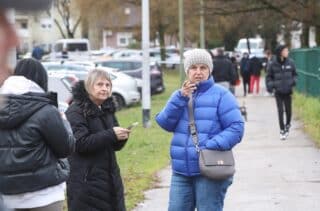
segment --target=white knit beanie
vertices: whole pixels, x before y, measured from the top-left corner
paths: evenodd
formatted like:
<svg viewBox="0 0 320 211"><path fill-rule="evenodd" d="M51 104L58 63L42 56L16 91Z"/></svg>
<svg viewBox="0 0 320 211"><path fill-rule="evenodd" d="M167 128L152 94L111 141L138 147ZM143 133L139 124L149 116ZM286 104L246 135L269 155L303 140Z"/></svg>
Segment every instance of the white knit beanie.
<svg viewBox="0 0 320 211"><path fill-rule="evenodd" d="M210 73L212 72L213 66L212 58L208 51L204 49L193 49L185 52L184 55L185 59L184 60L184 69L186 74L188 74L188 71L191 65L200 64L204 64L208 66Z"/></svg>

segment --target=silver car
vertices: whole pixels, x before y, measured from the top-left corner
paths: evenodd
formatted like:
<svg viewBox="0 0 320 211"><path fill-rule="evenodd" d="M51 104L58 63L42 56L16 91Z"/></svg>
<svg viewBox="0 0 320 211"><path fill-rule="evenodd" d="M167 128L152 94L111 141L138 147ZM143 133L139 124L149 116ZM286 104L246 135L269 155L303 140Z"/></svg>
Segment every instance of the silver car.
<svg viewBox="0 0 320 211"><path fill-rule="evenodd" d="M98 68L107 71L111 78L113 86L112 89L112 94L118 111L124 107L140 102L140 94L137 85L137 81L131 77L123 73L119 72L114 72L113 69L107 68ZM65 76L66 77L74 76L80 80L84 80L87 75L89 70L92 69L81 65L64 63L54 62L50 62L46 63L43 63L44 67L47 69L49 77L57 76L61 77ZM66 91L60 91L56 88L59 95L64 96ZM69 86L73 86L70 83ZM69 92L71 93L71 87Z"/></svg>

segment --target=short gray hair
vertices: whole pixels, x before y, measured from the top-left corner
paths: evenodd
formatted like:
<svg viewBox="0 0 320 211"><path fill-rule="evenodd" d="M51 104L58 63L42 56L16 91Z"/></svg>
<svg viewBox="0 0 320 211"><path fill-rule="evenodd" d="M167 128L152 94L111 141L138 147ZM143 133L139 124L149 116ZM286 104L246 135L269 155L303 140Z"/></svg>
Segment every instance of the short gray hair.
<svg viewBox="0 0 320 211"><path fill-rule="evenodd" d="M112 88L112 82L110 77L108 73L105 71L101 69L92 69L94 70L90 70L85 80L84 81L86 91L90 94L90 91L96 81L101 78L108 80L110 83Z"/></svg>

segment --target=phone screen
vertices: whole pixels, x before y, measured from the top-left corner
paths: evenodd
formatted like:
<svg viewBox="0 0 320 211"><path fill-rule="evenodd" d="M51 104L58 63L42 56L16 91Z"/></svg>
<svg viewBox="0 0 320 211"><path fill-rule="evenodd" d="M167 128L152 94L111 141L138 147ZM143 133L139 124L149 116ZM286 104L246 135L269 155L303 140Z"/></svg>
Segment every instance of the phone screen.
<svg viewBox="0 0 320 211"><path fill-rule="evenodd" d="M140 123L137 122L132 123L129 127L126 128L130 130L131 129L134 127L135 127Z"/></svg>

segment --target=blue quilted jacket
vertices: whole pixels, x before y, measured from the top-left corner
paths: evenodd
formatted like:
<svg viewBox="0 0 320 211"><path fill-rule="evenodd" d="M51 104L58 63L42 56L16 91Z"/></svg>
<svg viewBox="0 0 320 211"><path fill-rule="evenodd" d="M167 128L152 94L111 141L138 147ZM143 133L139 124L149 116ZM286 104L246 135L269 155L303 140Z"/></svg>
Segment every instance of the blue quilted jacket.
<svg viewBox="0 0 320 211"><path fill-rule="evenodd" d="M212 76L208 80L200 82L196 90L193 94L194 104L194 116L199 139L200 148L214 149L223 151L232 149L235 145L241 141L244 131L244 122L240 112L239 107L235 98L231 93L221 86L214 83ZM188 103L189 97L184 97L178 89L172 95L164 108L156 117L157 123L165 130L174 133L171 143L171 148L170 152L172 161L172 167L174 172L187 176L192 176L199 175L198 156L189 131Z"/></svg>

